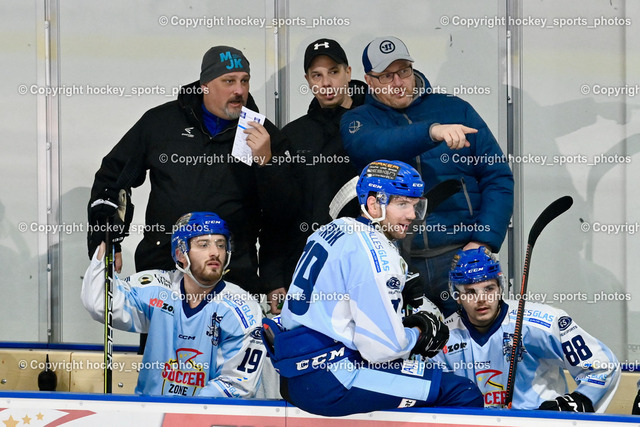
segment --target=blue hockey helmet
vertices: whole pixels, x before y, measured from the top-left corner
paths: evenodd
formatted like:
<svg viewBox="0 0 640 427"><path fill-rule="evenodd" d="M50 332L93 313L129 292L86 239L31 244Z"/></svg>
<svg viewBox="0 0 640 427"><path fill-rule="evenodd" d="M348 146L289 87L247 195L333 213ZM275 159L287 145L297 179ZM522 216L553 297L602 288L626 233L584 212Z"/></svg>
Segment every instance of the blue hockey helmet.
<svg viewBox="0 0 640 427"><path fill-rule="evenodd" d="M191 238L199 236L216 234L225 236L226 240L227 262L231 251L231 233L225 221L220 218L217 214L210 212L195 212L186 214L179 218L174 227L171 243L172 256L175 262L179 263L176 254L176 249L180 249L180 251L186 255L190 249L189 243Z"/></svg>
<svg viewBox="0 0 640 427"><path fill-rule="evenodd" d="M365 209L368 197L371 192L377 193L377 199L381 205L386 206L390 200L390 196L403 196L413 198L422 198L425 186L418 172L412 166L400 161L382 160L378 160L371 163L364 168L356 185L356 190L359 202L364 213L367 213ZM416 207L416 218L422 219L426 210L426 199L423 199L421 205ZM379 220L384 219L384 217L377 219Z"/></svg>
<svg viewBox="0 0 640 427"><path fill-rule="evenodd" d="M495 279L500 287L504 288L502 271L499 263L487 248L481 247L464 251L460 250L453 258L452 267L449 274L449 280L451 292L455 291L454 286L472 284Z"/></svg>

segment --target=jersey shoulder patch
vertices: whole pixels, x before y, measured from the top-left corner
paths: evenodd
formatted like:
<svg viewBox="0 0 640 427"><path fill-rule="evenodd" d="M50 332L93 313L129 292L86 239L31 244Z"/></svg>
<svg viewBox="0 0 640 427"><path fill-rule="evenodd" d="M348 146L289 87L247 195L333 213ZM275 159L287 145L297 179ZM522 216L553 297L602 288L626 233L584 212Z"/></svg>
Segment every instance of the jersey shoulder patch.
<svg viewBox="0 0 640 427"><path fill-rule="evenodd" d="M133 287L134 286L160 286L168 289L172 288L173 275L173 271L155 270L147 270L131 275L123 280L128 283Z"/></svg>

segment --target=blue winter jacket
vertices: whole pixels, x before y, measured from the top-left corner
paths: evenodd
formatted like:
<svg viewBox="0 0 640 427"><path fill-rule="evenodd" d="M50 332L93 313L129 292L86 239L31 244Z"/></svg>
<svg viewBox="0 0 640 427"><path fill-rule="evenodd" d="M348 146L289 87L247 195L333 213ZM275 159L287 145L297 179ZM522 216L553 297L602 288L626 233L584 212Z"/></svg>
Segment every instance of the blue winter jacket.
<svg viewBox="0 0 640 427"><path fill-rule="evenodd" d="M412 255L434 256L447 250L462 246L471 241L486 243L494 253L499 250L504 239L513 209L513 176L503 152L486 124L469 103L457 97L445 94L433 93L426 77L418 71L414 71L416 79L416 89L420 95L405 109L395 109L379 102L371 93L367 94L365 104L344 114L341 121L341 131L344 147L355 166L361 169L372 161L380 159L401 160L414 166L421 174L428 189L445 180L463 178L464 184L461 191L442 203L427 219L421 231L413 238ZM477 129L478 133L466 135L471 147L456 150L449 149L445 143L435 142L429 137L429 128L434 124L461 124Z"/></svg>

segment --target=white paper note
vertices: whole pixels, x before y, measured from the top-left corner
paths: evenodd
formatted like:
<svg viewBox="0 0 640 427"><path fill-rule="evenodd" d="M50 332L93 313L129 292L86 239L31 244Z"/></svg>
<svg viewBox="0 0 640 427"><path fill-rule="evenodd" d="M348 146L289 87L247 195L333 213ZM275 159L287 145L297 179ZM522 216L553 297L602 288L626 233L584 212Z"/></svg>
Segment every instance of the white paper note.
<svg viewBox="0 0 640 427"><path fill-rule="evenodd" d="M254 121L264 125L265 120L265 116L257 112L255 112L243 106L239 118L235 136L234 143L231 154L240 161L250 166L253 162L253 154L246 141L248 134L244 133L245 129L249 128L248 122Z"/></svg>

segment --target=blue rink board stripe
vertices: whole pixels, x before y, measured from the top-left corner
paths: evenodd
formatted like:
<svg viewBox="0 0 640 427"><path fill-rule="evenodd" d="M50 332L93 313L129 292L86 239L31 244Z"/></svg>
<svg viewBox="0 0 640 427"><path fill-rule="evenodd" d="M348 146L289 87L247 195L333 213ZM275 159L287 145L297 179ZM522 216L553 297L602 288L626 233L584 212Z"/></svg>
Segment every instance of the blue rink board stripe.
<svg viewBox="0 0 640 427"><path fill-rule="evenodd" d="M594 421L602 423L606 422L611 423L639 423L640 417L629 415L601 414L587 413L577 413L529 410L520 410L512 409L508 410L494 409L475 409L453 408L404 408L395 410L392 412L402 411L406 411L422 413L427 413L436 412L441 414L464 415L502 417L553 419L553 418L571 420Z"/></svg>
<svg viewBox="0 0 640 427"><path fill-rule="evenodd" d="M160 396L111 395L57 392L30 392L9 391L0 393L0 398L5 399L9 398L28 399L49 399L115 402L139 402L182 404L187 405L192 404L249 406L260 407L294 407L283 400L241 399L201 397L190 397L186 399L180 397ZM557 412L551 411L530 411L518 410L443 408L405 408L389 411L379 411L383 412L407 412L431 414L443 414L479 417L499 417L504 418L508 417L540 419L560 419L582 421L593 421L601 423L630 423L637 424L640 420L637 416L625 415L595 414Z"/></svg>

